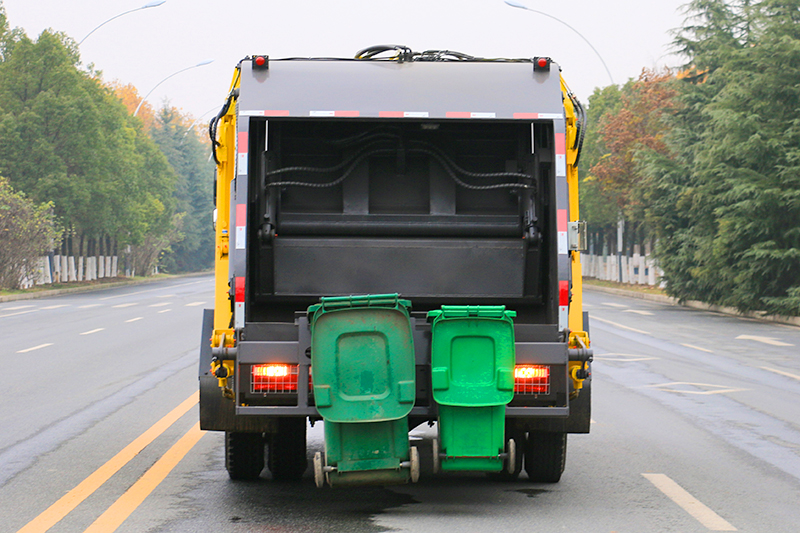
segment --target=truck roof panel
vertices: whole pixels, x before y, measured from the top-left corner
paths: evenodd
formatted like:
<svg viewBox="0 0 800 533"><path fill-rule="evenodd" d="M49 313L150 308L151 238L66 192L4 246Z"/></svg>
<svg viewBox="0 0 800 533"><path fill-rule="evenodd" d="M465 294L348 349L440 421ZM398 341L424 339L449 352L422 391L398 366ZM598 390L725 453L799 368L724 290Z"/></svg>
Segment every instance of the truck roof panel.
<svg viewBox="0 0 800 533"><path fill-rule="evenodd" d="M246 116L402 118L463 119L556 119L564 117L558 64L552 62L551 71L534 71L532 63L491 61L475 62L466 61L416 62L334 60L271 60L267 69L253 69L251 61L243 61L238 114Z"/></svg>

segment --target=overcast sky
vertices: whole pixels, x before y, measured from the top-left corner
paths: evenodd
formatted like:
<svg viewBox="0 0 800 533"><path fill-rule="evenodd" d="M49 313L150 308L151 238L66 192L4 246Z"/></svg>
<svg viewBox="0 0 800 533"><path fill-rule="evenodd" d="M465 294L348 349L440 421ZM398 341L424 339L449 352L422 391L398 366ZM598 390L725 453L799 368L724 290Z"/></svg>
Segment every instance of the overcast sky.
<svg viewBox="0 0 800 533"><path fill-rule="evenodd" d="M266 54L273 57L308 56L352 57L357 50L375 44L403 44L415 50L448 49L485 57L519 57L550 56L561 65L568 84L585 103L595 87L609 85L609 76L595 52L573 31L551 18L507 6L502 0L407 0L399 3L382 0L168 0L162 6L131 12L97 29L81 46L82 61L102 71L105 79L133 83L143 96L168 75L211 58L215 62L179 74L159 86L147 100L157 107L164 99L197 117L206 118L223 103L236 62L248 54ZM515 0L561 20L582 34L601 55L617 85L638 76L643 67L675 66L680 60L670 53L671 30L683 24L681 7L687 0L571 0ZM48 27L66 33L78 41L110 17L146 5L150 0L2 0L12 27L22 27L33 39Z"/></svg>

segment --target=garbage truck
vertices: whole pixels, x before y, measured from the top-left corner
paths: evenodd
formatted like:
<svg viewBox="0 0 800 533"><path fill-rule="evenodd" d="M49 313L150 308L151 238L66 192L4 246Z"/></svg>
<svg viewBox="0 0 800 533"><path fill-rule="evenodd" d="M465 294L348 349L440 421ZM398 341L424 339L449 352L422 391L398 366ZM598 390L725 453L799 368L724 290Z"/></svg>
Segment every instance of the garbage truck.
<svg viewBox="0 0 800 533"><path fill-rule="evenodd" d="M461 471L484 472L505 479L516 479L523 470L532 482L558 482L564 472L568 434L590 431L592 353L587 315L583 312L580 255L585 246L585 224L579 220L577 167L585 126L585 111L563 80L560 66L549 57L483 58L446 50L416 52L405 46L383 45L360 50L354 58L247 56L236 65L229 93L209 128L216 167L215 200L215 302L203 315L199 373L201 428L225 433L225 464L231 479L257 479L267 468L274 480L300 480L311 464L317 486L403 483L418 480L422 456L426 475ZM308 450L306 428L323 422L324 445ZM410 440L409 431L425 423L434 437Z"/></svg>

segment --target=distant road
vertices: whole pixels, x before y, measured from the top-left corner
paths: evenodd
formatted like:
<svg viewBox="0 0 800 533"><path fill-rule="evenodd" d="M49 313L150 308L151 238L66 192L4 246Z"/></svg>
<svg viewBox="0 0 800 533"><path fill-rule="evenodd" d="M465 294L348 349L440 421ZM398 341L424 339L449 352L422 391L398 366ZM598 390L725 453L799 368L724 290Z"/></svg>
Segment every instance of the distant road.
<svg viewBox="0 0 800 533"><path fill-rule="evenodd" d="M481 475L431 475L430 466L431 428L419 427L411 435L422 454L423 471L419 484L385 488L315 489L310 470L300 483L275 483L265 471L260 482L232 483L224 470L222 434L197 431L197 357L202 309L213 305L213 278L206 276L56 298L0 304L0 360L6 381L0 393L4 405L0 418L0 531L118 531L122 532L277 531L440 531L703 532L708 531L797 532L800 514L800 329L587 291L585 296L594 348L592 434L570 436L567 465L561 484L530 484L523 474L517 482L498 482ZM309 432L309 453L322 449L322 423Z"/></svg>

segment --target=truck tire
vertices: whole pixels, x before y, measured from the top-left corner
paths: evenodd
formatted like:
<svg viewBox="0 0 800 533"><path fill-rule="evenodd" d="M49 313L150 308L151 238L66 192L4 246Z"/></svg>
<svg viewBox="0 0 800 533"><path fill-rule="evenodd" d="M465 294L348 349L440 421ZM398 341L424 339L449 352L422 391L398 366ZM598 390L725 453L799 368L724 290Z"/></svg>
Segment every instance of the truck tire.
<svg viewBox="0 0 800 533"><path fill-rule="evenodd" d="M565 466L567 446L567 433L530 432L527 439L525 449L525 469L530 480L534 482L553 483L559 482Z"/></svg>
<svg viewBox="0 0 800 533"><path fill-rule="evenodd" d="M262 433L247 433L225 432L225 465L231 480L253 480L258 479L264 467L264 439Z"/></svg>
<svg viewBox="0 0 800 533"><path fill-rule="evenodd" d="M274 479L280 481L295 481L301 479L308 466L306 447L306 418L279 418L277 422L277 431L271 435L268 450L268 467Z"/></svg>

